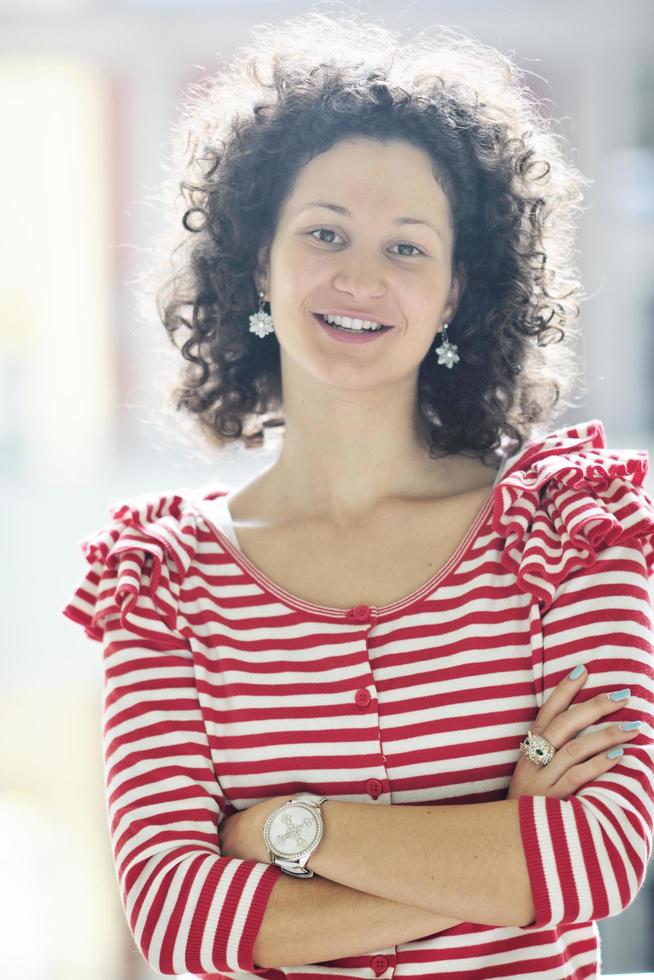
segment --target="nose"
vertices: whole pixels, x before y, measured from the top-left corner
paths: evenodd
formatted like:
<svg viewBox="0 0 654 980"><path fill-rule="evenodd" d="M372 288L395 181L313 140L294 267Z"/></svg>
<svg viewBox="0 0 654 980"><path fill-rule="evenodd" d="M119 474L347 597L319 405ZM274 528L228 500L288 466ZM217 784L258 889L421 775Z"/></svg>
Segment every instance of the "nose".
<svg viewBox="0 0 654 980"><path fill-rule="evenodd" d="M368 300L379 299L385 295L386 289L384 281L378 270L374 260L367 261L364 257L357 260L349 259L347 266L338 271L333 278L334 289L348 294L362 304Z"/></svg>

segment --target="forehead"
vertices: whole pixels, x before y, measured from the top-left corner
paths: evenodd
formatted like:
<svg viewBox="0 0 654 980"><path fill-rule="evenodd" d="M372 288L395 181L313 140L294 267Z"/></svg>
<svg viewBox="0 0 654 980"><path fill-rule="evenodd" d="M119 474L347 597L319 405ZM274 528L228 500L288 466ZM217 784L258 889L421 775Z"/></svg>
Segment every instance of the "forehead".
<svg viewBox="0 0 654 980"><path fill-rule="evenodd" d="M299 170L285 208L286 216L292 216L300 206L315 201L337 202L353 213L361 209L397 215L411 215L419 205L430 210L424 217L449 220L449 201L434 171L434 164L427 152L405 141L384 142L368 139L353 139L341 141L313 158Z"/></svg>

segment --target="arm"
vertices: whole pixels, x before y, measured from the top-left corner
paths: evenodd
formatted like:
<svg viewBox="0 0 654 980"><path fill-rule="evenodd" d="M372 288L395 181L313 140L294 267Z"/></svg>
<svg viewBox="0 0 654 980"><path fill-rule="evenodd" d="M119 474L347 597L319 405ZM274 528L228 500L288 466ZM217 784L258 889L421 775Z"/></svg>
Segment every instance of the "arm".
<svg viewBox="0 0 654 980"><path fill-rule="evenodd" d="M269 864L222 855L216 832L223 798L216 775L197 691L192 653L187 640L174 629L177 579L170 572L181 566L162 564L160 542L149 539L142 528L123 522L117 509L114 524L83 544L91 569L61 612L83 627L90 638L102 642L104 671L102 737L106 809L119 896L129 930L141 955L157 974L170 975L189 973L230 975L253 970L253 947L271 891L283 872Z"/></svg>
<svg viewBox="0 0 654 980"><path fill-rule="evenodd" d="M294 879L284 873L272 890L254 948L254 962L257 967L280 967L322 962L342 957L360 955L429 936L459 924L456 920L407 905L390 901L333 882L317 876L306 880Z"/></svg>
<svg viewBox="0 0 654 980"><path fill-rule="evenodd" d="M523 925L533 920L534 910L528 872L521 842L517 800L498 801L482 804L419 806L364 804L328 800L322 806L324 825L323 838L308 863L311 870L326 878L389 900L423 908L435 915L449 914L460 920L491 925Z"/></svg>
<svg viewBox="0 0 654 980"><path fill-rule="evenodd" d="M618 915L632 903L643 883L652 848L652 828L654 824L654 630L646 559L639 541L604 548L588 566L572 573L558 586L551 605L542 616L542 650L534 649L543 702L560 680L572 661L585 663L590 673L581 695L585 699L626 686L632 691L629 702L611 715L611 724L638 719L644 723L637 737L624 746L624 755L612 768L564 800L540 796L521 796L519 802L521 829L536 908L536 919L528 928L541 928L562 923L582 923ZM643 510L632 506L629 496L619 504L636 519ZM603 729L606 722L588 726L580 735Z"/></svg>
<svg viewBox="0 0 654 980"><path fill-rule="evenodd" d="M140 953L155 972L170 976L185 973L234 973L253 970L253 947L270 893L282 872L272 865L222 855L216 829L220 812L220 787L217 783L198 697L190 652L180 643L177 648L134 637L115 622L106 626L104 638L104 763L107 816L120 898L129 930Z"/></svg>
<svg viewBox="0 0 654 980"><path fill-rule="evenodd" d="M534 638L536 669L542 703L569 667L571 657L583 659L589 670L585 697L629 685L633 694L626 707L612 715L611 724L639 717L646 722L639 736L628 744L621 762L565 800L538 795L483 804L410 807L328 801L323 806L326 833L308 864L317 874L376 895L478 923L538 929L562 923L583 923L619 914L633 901L642 884L651 853L654 818L654 750L650 734L654 720L654 658L652 617L645 559L639 547L607 547L592 565L566 578L542 620L542 645ZM590 725L583 733L601 728Z"/></svg>
<svg viewBox="0 0 654 980"><path fill-rule="evenodd" d="M255 945L254 962L266 967L292 966L360 955L417 939L424 939L460 924L459 920L437 915L420 908L387 900L319 877L299 880L283 873L271 895ZM283 795L268 799L222 819L219 826L222 854L266 864L269 857L263 838L263 828L269 815L293 796Z"/></svg>

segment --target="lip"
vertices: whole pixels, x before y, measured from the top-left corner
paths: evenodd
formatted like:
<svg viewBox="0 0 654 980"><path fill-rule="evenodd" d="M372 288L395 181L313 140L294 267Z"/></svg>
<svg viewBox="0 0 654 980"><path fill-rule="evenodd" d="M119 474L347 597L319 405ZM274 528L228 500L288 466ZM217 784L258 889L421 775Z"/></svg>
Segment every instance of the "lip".
<svg viewBox="0 0 654 980"><path fill-rule="evenodd" d="M312 313L312 317L325 334L329 337L337 341L353 344L361 344L372 343L391 333L394 328L390 326L383 330L374 332L363 330L349 334L334 328L325 322L318 313Z"/></svg>
<svg viewBox="0 0 654 980"><path fill-rule="evenodd" d="M320 315L325 315L329 314L335 316L340 316L372 321L383 326L392 327L396 325L392 324L389 324L382 320L377 316L370 312L339 310L331 310L327 311L314 311L315 314Z"/></svg>

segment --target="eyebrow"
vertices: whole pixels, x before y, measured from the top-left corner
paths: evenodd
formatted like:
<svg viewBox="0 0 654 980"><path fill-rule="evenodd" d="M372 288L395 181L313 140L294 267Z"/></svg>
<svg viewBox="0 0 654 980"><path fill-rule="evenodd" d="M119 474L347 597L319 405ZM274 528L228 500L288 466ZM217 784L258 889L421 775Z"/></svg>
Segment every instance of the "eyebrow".
<svg viewBox="0 0 654 980"><path fill-rule="evenodd" d="M319 207L326 208L342 215L351 216L351 212L343 206L327 202L311 202L302 206L296 214L298 214L311 207ZM442 239L441 233L436 226L427 220L410 217L400 217L393 220L393 224L398 225L412 224L413 225L421 224L430 228Z"/></svg>

